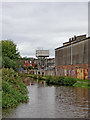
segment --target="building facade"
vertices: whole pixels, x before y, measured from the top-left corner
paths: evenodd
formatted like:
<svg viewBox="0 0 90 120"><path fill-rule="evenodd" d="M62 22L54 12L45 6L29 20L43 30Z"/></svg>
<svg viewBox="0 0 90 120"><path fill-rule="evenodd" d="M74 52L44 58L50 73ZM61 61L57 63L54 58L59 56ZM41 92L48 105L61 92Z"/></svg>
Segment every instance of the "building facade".
<svg viewBox="0 0 90 120"><path fill-rule="evenodd" d="M56 75L61 76L70 76L81 79L89 79L90 77L90 66L89 53L90 53L89 49L90 37L87 38L86 35L83 35L79 36L74 36L74 37L69 39L69 42L63 43L63 46L60 47L55 49L55 63L56 71Z"/></svg>

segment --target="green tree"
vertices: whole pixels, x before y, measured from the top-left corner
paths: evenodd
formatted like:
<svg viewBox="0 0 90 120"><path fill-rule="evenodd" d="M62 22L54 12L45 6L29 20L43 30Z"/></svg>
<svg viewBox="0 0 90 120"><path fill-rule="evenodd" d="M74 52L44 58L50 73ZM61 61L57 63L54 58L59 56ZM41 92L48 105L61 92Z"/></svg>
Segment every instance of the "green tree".
<svg viewBox="0 0 90 120"><path fill-rule="evenodd" d="M5 56L10 58L11 59L18 59L20 56L18 50L16 49L16 45L13 41L9 40L2 40L2 57Z"/></svg>
<svg viewBox="0 0 90 120"><path fill-rule="evenodd" d="M2 49L1 40L0 43L0 69L2 66Z"/></svg>
<svg viewBox="0 0 90 120"><path fill-rule="evenodd" d="M35 63L34 69L38 69L37 63L36 65Z"/></svg>
<svg viewBox="0 0 90 120"><path fill-rule="evenodd" d="M19 68L19 60L18 60L20 57L20 55L17 49L16 50L16 45L13 41L9 40L3 40L1 41L2 47L2 67L8 68L12 68L17 71Z"/></svg>

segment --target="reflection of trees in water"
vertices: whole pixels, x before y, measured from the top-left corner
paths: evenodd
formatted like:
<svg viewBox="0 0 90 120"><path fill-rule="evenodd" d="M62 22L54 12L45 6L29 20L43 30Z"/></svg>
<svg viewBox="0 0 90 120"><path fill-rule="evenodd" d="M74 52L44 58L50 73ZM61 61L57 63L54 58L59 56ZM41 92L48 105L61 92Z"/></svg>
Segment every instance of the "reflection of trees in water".
<svg viewBox="0 0 90 120"><path fill-rule="evenodd" d="M38 85L38 87L45 87L46 85L45 81L37 81Z"/></svg>

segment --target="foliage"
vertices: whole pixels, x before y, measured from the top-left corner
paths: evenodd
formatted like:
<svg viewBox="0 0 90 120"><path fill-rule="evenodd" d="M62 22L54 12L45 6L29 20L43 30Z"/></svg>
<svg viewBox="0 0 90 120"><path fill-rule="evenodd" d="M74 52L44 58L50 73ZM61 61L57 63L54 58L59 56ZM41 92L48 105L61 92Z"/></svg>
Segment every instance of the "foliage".
<svg viewBox="0 0 90 120"><path fill-rule="evenodd" d="M52 79L52 76L46 76L46 83L49 84L51 79Z"/></svg>
<svg viewBox="0 0 90 120"><path fill-rule="evenodd" d="M5 56L10 58L11 59L18 59L20 55L19 54L18 50L16 48L16 44L12 42L14 41L9 40L3 40L1 41L2 45L2 56Z"/></svg>
<svg viewBox="0 0 90 120"><path fill-rule="evenodd" d="M13 68L16 72L19 68L19 64L18 60L13 60L8 57L3 57L2 60L2 67L9 68Z"/></svg>
<svg viewBox="0 0 90 120"><path fill-rule="evenodd" d="M16 44L12 42L14 41L9 40L3 40L1 41L2 47L2 67L8 68L12 68L16 71L18 71L19 67L19 63L18 59L20 56L18 50L16 48Z"/></svg>
<svg viewBox="0 0 90 120"><path fill-rule="evenodd" d="M56 76L52 77L54 76L47 76L46 78L46 82L47 84L58 85L63 85L68 86L66 85L71 86L75 83L76 83L76 79L71 77L67 77L59 76L61 77Z"/></svg>
<svg viewBox="0 0 90 120"><path fill-rule="evenodd" d="M31 69L29 70L33 69L32 66L30 66L27 68L28 70Z"/></svg>
<svg viewBox="0 0 90 120"><path fill-rule="evenodd" d="M27 102L28 100L28 96L25 94L27 94L27 90L25 82L24 84L22 80L19 76L18 73L14 71L14 70L10 68L11 69L6 68L8 69L3 68L2 71L2 91L3 89L2 96L2 107L5 108L12 107L16 106L19 102Z"/></svg>
<svg viewBox="0 0 90 120"><path fill-rule="evenodd" d="M63 80L63 84L67 86L69 85L70 86L74 85L77 81L76 82L76 78L70 77L65 77Z"/></svg>
<svg viewBox="0 0 90 120"><path fill-rule="evenodd" d="M34 69L38 69L37 63L36 65L35 63Z"/></svg>
<svg viewBox="0 0 90 120"><path fill-rule="evenodd" d="M34 75L33 78L36 79L37 79L37 75Z"/></svg>
<svg viewBox="0 0 90 120"><path fill-rule="evenodd" d="M38 80L42 80L44 78L40 75L38 75Z"/></svg>

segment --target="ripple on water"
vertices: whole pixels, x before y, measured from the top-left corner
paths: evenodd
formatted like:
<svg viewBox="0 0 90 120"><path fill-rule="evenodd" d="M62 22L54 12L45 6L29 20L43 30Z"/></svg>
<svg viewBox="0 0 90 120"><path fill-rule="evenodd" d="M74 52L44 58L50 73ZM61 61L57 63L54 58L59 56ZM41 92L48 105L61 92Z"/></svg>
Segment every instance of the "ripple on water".
<svg viewBox="0 0 90 120"><path fill-rule="evenodd" d="M53 86L47 86L37 82L34 82L34 85L31 85L31 84L27 87L28 89L29 102L26 104L18 104L20 105L13 109L11 109L3 110L3 117L10 118L83 118L88 116L88 102L89 104L88 97L88 89L83 88L71 87L59 86L61 87ZM30 79L29 83L31 81Z"/></svg>

